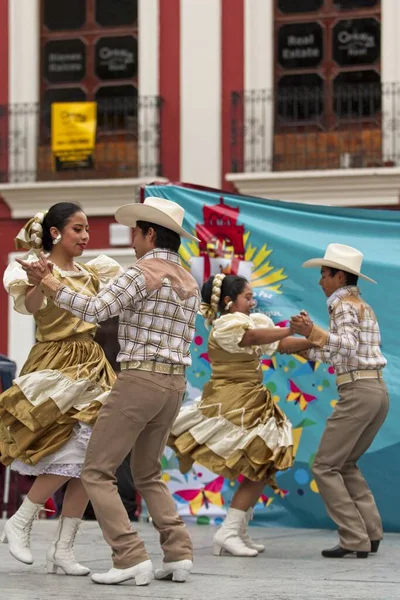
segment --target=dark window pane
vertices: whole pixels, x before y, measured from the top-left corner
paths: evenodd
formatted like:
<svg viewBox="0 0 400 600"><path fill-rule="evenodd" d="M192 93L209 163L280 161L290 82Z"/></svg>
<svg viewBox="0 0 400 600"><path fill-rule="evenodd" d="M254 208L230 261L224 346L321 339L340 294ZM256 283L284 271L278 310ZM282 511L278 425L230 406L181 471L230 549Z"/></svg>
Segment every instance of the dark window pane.
<svg viewBox="0 0 400 600"><path fill-rule="evenodd" d="M301 75L288 75L281 78L278 83L278 100L277 104L278 115L281 121L308 121L317 119L323 113L323 80L318 74L303 74Z"/></svg>
<svg viewBox="0 0 400 600"><path fill-rule="evenodd" d="M334 80L334 112L341 118L350 119L374 116L381 108L381 90L380 75L374 71L360 71L358 72L348 72L339 74Z"/></svg>
<svg viewBox="0 0 400 600"><path fill-rule="evenodd" d="M370 8L376 6L379 0L334 0L334 7L339 10L348 10L364 8Z"/></svg>
<svg viewBox="0 0 400 600"><path fill-rule="evenodd" d="M137 0L96 0L96 8L95 17L98 24L104 27L114 27L135 24L137 17Z"/></svg>
<svg viewBox="0 0 400 600"><path fill-rule="evenodd" d="M131 133L137 135L137 120L138 94L137 89L132 85L119 85L115 86L100 87L95 94L95 100L97 101L98 127L104 131L112 131L118 129L124 129L127 133Z"/></svg>
<svg viewBox="0 0 400 600"><path fill-rule="evenodd" d="M320 63L323 58L323 28L317 23L313 22L311 23L300 23L284 25L279 29L278 36L278 60L282 67L287 69L316 67Z"/></svg>
<svg viewBox="0 0 400 600"><path fill-rule="evenodd" d="M50 132L51 114L51 104L58 102L80 102L86 100L86 94L84 90L80 88L58 88L54 89L48 89L44 94L42 107L43 113L43 121Z"/></svg>
<svg viewBox="0 0 400 600"><path fill-rule="evenodd" d="M363 64L371 64L377 61L380 56L380 24L376 19L370 18L362 19L350 19L340 21L334 26L332 39L334 60L341 66L347 66Z"/></svg>
<svg viewBox="0 0 400 600"><path fill-rule="evenodd" d="M133 78L137 73L137 41L135 37L131 36L121 36L117 37L103 37L96 43L95 52L95 68L96 74L99 78L104 80L127 79Z"/></svg>
<svg viewBox="0 0 400 600"><path fill-rule="evenodd" d="M323 0L278 0L278 9L283 13L291 14L298 13L313 12L319 10L323 4Z"/></svg>
<svg viewBox="0 0 400 600"><path fill-rule="evenodd" d="M86 0L68 0L64 1L50 0L44 0L44 23L47 28L52 31L71 30L81 29L86 21Z"/></svg>
<svg viewBox="0 0 400 600"><path fill-rule="evenodd" d="M83 78L86 72L86 45L79 39L71 39L69 40L61 40L46 42L44 49L44 64L43 68L45 77L50 84L78 82Z"/></svg>

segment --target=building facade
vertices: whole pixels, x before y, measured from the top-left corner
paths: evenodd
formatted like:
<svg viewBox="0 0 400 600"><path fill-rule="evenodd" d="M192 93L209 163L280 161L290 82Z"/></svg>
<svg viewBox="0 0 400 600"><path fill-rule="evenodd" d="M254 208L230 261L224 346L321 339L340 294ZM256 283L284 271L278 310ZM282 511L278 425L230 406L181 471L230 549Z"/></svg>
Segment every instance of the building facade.
<svg viewBox="0 0 400 600"><path fill-rule="evenodd" d="M62 5L51 0L0 0L0 264L3 271L11 256L16 230L34 213L60 200L78 200L91 218L92 253L104 250L126 263L131 259L124 233L111 228L116 207L134 199L140 186L151 181L180 181L270 198L339 205L398 208L400 184L400 6L398 0L171 0L70 0ZM97 138L93 168L57 171L53 164L51 146L51 106L53 102L93 101L97 102ZM25 321L11 314L6 294L0 289L0 352L23 359L18 349Z"/></svg>

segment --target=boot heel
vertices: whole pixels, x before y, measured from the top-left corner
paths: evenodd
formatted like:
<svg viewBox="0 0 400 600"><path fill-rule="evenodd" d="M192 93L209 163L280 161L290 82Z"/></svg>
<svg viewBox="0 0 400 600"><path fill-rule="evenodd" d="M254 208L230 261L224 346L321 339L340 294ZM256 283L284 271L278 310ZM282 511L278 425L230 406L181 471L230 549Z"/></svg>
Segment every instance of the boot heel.
<svg viewBox="0 0 400 600"><path fill-rule="evenodd" d="M151 583L153 576L154 575L150 572L146 573L144 573L136 575L135 578L135 582L136 586L143 586L148 585Z"/></svg>
<svg viewBox="0 0 400 600"><path fill-rule="evenodd" d="M222 554L223 549L221 545L215 542L213 544L213 555L217 556L221 556Z"/></svg>
<svg viewBox="0 0 400 600"><path fill-rule="evenodd" d="M173 571L172 577L172 581L181 583L186 582L189 576L189 571L182 569L178 569Z"/></svg>
<svg viewBox="0 0 400 600"><path fill-rule="evenodd" d="M7 536L4 530L3 533L1 535L0 539L0 543L7 543L8 541Z"/></svg>
<svg viewBox="0 0 400 600"><path fill-rule="evenodd" d="M55 563L51 561L47 561L47 573L50 574L57 574L58 567Z"/></svg>
<svg viewBox="0 0 400 600"><path fill-rule="evenodd" d="M371 552L373 553L377 553L379 548L380 542L380 540L372 540L371 543Z"/></svg>
<svg viewBox="0 0 400 600"><path fill-rule="evenodd" d="M357 558L367 558L369 553L365 551L357 551L356 554Z"/></svg>

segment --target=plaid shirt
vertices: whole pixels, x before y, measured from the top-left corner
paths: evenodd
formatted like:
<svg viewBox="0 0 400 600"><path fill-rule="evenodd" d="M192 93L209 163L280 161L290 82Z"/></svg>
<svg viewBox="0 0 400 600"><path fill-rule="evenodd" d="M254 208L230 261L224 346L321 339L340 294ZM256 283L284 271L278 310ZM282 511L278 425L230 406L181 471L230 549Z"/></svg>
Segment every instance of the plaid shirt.
<svg viewBox="0 0 400 600"><path fill-rule="evenodd" d="M381 352L381 337L379 327L374 313L370 306L361 299L358 287L354 286L347 286L339 289L330 296L327 302L330 315L330 322L329 333L321 328L314 325L313 330L308 339L319 347L310 348L308 352L308 358L312 360L330 363L334 366L337 375L355 370L382 369L388 363Z"/></svg>
<svg viewBox="0 0 400 600"><path fill-rule="evenodd" d="M104 321L112 317L119 316L119 337L120 351L116 361L156 361L187 366L191 366L190 345L194 336L196 315L200 304L200 295L198 286L192 275L181 266L179 255L171 250L155 249L147 253L122 275L111 284L107 286L96 296L92 297L77 293L62 284L51 275L46 276L42 283L42 289L47 296L51 297L56 305L70 312L84 321L94 323Z"/></svg>

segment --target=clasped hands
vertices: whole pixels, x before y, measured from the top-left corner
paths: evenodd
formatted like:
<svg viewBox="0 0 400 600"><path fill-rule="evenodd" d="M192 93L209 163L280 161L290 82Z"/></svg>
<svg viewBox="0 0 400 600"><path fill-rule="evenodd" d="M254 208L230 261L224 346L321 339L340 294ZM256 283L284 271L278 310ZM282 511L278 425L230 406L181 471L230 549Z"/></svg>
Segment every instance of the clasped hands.
<svg viewBox="0 0 400 600"><path fill-rule="evenodd" d="M313 322L306 311L302 310L299 314L291 317L290 324L290 331L294 334L298 334L307 338L310 335L313 328Z"/></svg>
<svg viewBox="0 0 400 600"><path fill-rule="evenodd" d="M53 273L53 263L47 259L43 252L41 252L38 260L36 261L30 262L19 259L15 259L22 267L27 274L29 284L36 286L40 285L43 278L47 275Z"/></svg>

